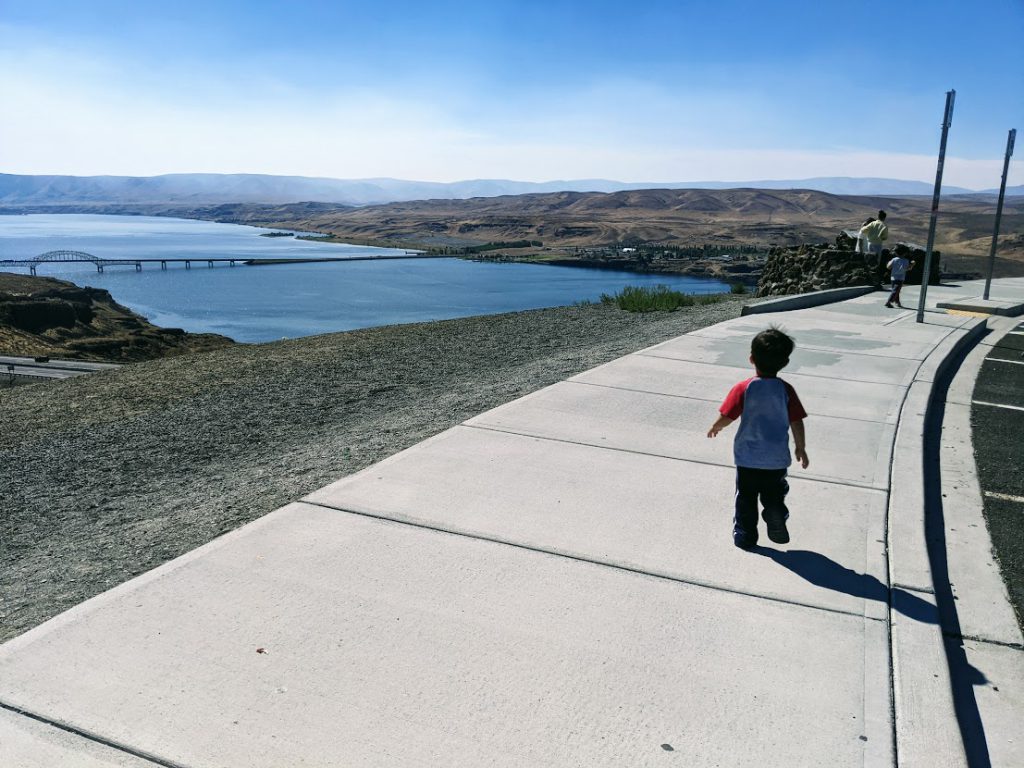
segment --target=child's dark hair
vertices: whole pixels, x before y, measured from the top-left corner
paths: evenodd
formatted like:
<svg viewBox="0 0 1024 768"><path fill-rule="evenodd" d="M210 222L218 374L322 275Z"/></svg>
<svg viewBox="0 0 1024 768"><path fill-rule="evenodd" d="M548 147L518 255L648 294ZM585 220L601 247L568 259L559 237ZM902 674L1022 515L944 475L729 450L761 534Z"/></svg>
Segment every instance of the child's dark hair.
<svg viewBox="0 0 1024 768"><path fill-rule="evenodd" d="M759 373L768 376L774 376L780 370L788 364L790 356L795 346L793 339L781 330L773 327L761 332L754 337L751 344L751 356Z"/></svg>

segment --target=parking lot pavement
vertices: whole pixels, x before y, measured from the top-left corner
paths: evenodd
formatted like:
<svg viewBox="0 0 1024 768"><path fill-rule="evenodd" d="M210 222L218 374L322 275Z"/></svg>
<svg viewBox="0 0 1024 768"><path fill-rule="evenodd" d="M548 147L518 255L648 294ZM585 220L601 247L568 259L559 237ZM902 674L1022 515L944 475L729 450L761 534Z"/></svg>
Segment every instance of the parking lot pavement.
<svg viewBox="0 0 1024 768"><path fill-rule="evenodd" d="M985 516L1005 581L1019 621L1024 617L1024 537L1021 533L1024 522L1024 323L1019 323L995 345L983 364L973 392L971 418L979 481L983 496Z"/></svg>

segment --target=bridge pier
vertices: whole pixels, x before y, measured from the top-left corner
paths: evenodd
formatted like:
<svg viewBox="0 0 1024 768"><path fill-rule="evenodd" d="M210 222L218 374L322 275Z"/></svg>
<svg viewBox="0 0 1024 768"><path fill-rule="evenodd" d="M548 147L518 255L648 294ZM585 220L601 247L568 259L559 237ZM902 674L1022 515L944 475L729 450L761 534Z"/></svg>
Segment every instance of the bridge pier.
<svg viewBox="0 0 1024 768"><path fill-rule="evenodd" d="M208 268L213 268L214 263L213 262L212 260L208 260Z"/></svg>
<svg viewBox="0 0 1024 768"><path fill-rule="evenodd" d="M99 273L103 273L103 265L99 263L97 263L98 274Z"/></svg>
<svg viewBox="0 0 1024 768"><path fill-rule="evenodd" d="M190 260L185 259L185 268L188 269L186 270L191 269L191 264Z"/></svg>
<svg viewBox="0 0 1024 768"><path fill-rule="evenodd" d="M135 262L135 267L137 272L141 272L142 271L142 267L141 262Z"/></svg>
<svg viewBox="0 0 1024 768"><path fill-rule="evenodd" d="M161 270L166 272L167 268L167 263L164 259L161 262Z"/></svg>
<svg viewBox="0 0 1024 768"><path fill-rule="evenodd" d="M36 276L36 268L35 264L30 266L30 271L32 276Z"/></svg>
<svg viewBox="0 0 1024 768"><path fill-rule="evenodd" d="M235 260L231 260L229 263L230 267L235 267Z"/></svg>

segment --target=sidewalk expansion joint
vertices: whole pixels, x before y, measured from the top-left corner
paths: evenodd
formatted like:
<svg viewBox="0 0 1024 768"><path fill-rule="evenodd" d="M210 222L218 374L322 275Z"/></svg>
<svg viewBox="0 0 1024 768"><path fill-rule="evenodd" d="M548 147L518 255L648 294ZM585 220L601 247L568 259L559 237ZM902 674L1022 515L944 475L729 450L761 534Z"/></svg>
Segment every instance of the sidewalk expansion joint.
<svg viewBox="0 0 1024 768"><path fill-rule="evenodd" d="M624 448L540 435L522 432L485 425L463 423L457 426L466 428L512 435L527 438L567 444L641 456L645 456L706 466L734 469L735 465L731 463L726 464L692 458L686 458ZM888 489L870 484L818 477L800 477L790 476L790 480L795 479L805 482L822 483L843 487L850 487L882 493L888 493Z"/></svg>
<svg viewBox="0 0 1024 768"><path fill-rule="evenodd" d="M685 364L690 363L726 368L741 368L737 366L717 363L711 363L706 361L685 359L662 354L662 355L644 352L638 352L633 354L664 360L669 360ZM882 381L852 378L846 377L841 380L867 384L889 385L905 389L909 388L910 382L904 383L895 383L887 381ZM804 372L800 371L797 375L809 378L815 378L830 381L836 381L839 377L832 375L824 375ZM923 360L914 359L919 368ZM818 350L837 354L834 350ZM899 358L883 358L887 359L901 359ZM748 365L744 370L750 370ZM841 353L845 354L858 354L856 353Z"/></svg>
<svg viewBox="0 0 1024 768"><path fill-rule="evenodd" d="M1020 643L1002 641L970 635L956 633L943 630L942 634L945 638L957 641L964 640L977 643L1001 647L1019 651L1024 651L1024 646Z"/></svg>
<svg viewBox="0 0 1024 768"><path fill-rule="evenodd" d="M863 357L886 360L904 360L922 362L925 358L917 358L904 355L889 355L873 354L861 351L844 350L833 347L802 345L800 349L806 351L837 355ZM685 360L667 355L659 355L647 353L642 353L648 356L679 360L686 362L692 362L715 365L719 363L709 363L699 360ZM717 337L701 336L699 338L718 341L725 341ZM948 334L935 342L936 346L947 338ZM835 376L821 376L818 378L835 379ZM724 367L742 367L725 365ZM930 342L919 342L923 345ZM814 374L801 374L805 376ZM878 341L876 338L871 341Z"/></svg>
<svg viewBox="0 0 1024 768"><path fill-rule="evenodd" d="M147 752L130 747L86 730L72 726L32 712L0 700L0 708L43 724L74 735L103 746L132 756L166 768L189 768L187 765L162 758Z"/></svg>
<svg viewBox="0 0 1024 768"><path fill-rule="evenodd" d="M654 395L703 402L715 403L719 402L719 398L702 397L697 395L690 395L661 392L654 390L605 384L569 379L563 383L579 385L611 390Z"/></svg>
<svg viewBox="0 0 1024 768"><path fill-rule="evenodd" d="M332 511L463 538L504 546L638 575L709 590L769 601L782 604L883 623L887 619L868 616L864 613L823 606L767 595L754 593L640 568L562 551L527 544L497 537L392 517L385 514L339 507L320 502L300 500L302 504Z"/></svg>
<svg viewBox="0 0 1024 768"><path fill-rule="evenodd" d="M710 398L697 395L667 393L653 390L627 387L568 379L565 383L618 391L653 395L700 402L706 402L714 404L720 403L722 398L718 397ZM833 416L823 413L817 413L808 411L808 415L840 419L844 421L850 421L877 424L887 424L886 420L868 419L844 416Z"/></svg>

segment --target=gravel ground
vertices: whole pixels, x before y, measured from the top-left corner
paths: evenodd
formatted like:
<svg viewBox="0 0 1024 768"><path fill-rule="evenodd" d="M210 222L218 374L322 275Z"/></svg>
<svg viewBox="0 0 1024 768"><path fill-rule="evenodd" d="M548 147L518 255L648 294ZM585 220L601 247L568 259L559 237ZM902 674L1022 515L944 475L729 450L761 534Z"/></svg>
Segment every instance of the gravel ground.
<svg viewBox="0 0 1024 768"><path fill-rule="evenodd" d="M0 390L0 641L6 640L89 598L350 473L363 468L481 412L635 350L737 316L744 300L731 298L722 303L666 313L632 314L607 305L577 306L374 329L226 349L145 363L64 381Z"/></svg>

